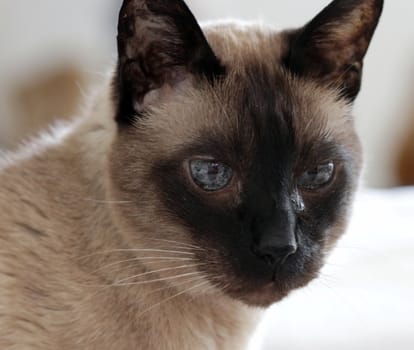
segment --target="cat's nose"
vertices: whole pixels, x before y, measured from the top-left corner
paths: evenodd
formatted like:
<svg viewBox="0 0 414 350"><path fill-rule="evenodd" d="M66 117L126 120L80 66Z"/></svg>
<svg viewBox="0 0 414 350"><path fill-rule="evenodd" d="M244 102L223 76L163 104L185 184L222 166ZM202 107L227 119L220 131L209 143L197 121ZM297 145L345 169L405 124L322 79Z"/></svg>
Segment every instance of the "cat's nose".
<svg viewBox="0 0 414 350"><path fill-rule="evenodd" d="M284 263L288 257L296 253L297 249L297 244L295 239L285 239L289 237L283 237L281 240L280 237L274 237L274 239L266 239L259 242L253 245L252 250L255 255L260 259L267 263L271 268L273 268Z"/></svg>
<svg viewBox="0 0 414 350"><path fill-rule="evenodd" d="M252 226L254 236L252 250L257 257L268 264L272 269L283 264L289 256L295 254L298 248L298 245L296 237L296 225L295 223L296 219L293 211L289 208L275 210L271 216L261 216L257 217Z"/></svg>

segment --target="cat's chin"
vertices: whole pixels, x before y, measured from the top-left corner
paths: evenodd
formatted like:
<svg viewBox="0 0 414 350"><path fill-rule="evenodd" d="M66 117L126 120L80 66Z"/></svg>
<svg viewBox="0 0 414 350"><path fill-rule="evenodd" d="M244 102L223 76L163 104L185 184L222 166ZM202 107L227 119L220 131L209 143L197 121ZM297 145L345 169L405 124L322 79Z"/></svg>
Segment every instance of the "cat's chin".
<svg viewBox="0 0 414 350"><path fill-rule="evenodd" d="M249 306L256 307L266 308L280 301L289 295L293 291L302 287L308 284L311 280L303 278L295 281L288 281L290 282L281 284L276 282L257 283L254 288L251 284L249 287L233 288L235 289L230 288L226 290L226 294L233 298L238 300Z"/></svg>
<svg viewBox="0 0 414 350"><path fill-rule="evenodd" d="M269 284L261 288L256 291L252 291L248 293L231 293L233 298L235 298L249 306L255 307L266 308L270 306L275 303L280 301L288 295L290 291L282 291L277 289L274 283L269 283Z"/></svg>

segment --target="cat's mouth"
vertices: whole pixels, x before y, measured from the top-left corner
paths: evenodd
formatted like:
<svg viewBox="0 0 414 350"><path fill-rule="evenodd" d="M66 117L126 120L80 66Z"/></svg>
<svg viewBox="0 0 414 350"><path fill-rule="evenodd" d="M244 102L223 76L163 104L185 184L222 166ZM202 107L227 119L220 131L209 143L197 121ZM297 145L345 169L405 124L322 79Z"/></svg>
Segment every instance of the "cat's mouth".
<svg viewBox="0 0 414 350"><path fill-rule="evenodd" d="M274 282L270 282L254 290L244 291L239 290L235 291L230 291L229 295L236 299L240 300L248 305L256 307L266 307L281 300L289 294L289 291L284 290L280 290Z"/></svg>
<svg viewBox="0 0 414 350"><path fill-rule="evenodd" d="M247 260L242 266L234 266L226 272L229 282L223 292L232 298L241 301L249 306L260 307L267 307L279 301L289 295L292 291L305 286L312 280L318 276L322 261L305 260L303 256L293 256L282 265L271 268ZM225 270L223 263L223 269Z"/></svg>
<svg viewBox="0 0 414 350"><path fill-rule="evenodd" d="M309 276L305 278L298 278L293 281L289 281L289 283L282 283L277 280L270 281L266 283L262 283L250 284L250 288L243 284L243 287L230 288L225 292L232 297L241 301L250 306L259 307L267 307L274 303L278 302L290 294L294 290L302 287L308 284L313 278Z"/></svg>

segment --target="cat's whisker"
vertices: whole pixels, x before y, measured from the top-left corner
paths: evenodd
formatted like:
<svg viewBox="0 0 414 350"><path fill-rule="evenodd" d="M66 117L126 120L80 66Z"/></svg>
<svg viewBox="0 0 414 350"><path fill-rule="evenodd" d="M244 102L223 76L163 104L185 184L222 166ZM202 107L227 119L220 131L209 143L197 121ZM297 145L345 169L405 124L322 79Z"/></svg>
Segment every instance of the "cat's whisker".
<svg viewBox="0 0 414 350"><path fill-rule="evenodd" d="M172 276L167 277L141 281L137 282L119 283L120 282L116 283L106 286L106 287L110 287L115 286L113 287L124 286L143 285L158 282L170 281L176 279L178 279L184 277L197 275L201 274L197 271L192 272L184 273L183 274Z"/></svg>
<svg viewBox="0 0 414 350"><path fill-rule="evenodd" d="M174 280L178 280L185 277L193 277L197 275L200 276L200 272L196 271L192 272L190 272L177 275L160 278L158 278L147 280L135 282L121 283L113 283L104 285L82 284L80 285L87 287L93 287L102 288L98 290L93 294L95 295L100 292L102 292L110 288L117 287L137 286L141 285L145 285L155 283L170 282Z"/></svg>
<svg viewBox="0 0 414 350"><path fill-rule="evenodd" d="M224 287L218 283L215 283L210 281L210 285L206 288L203 291L204 294L207 294L212 291L223 290L224 290L225 287ZM223 277L215 276L218 278L223 278L224 276ZM227 286L228 283L224 285Z"/></svg>
<svg viewBox="0 0 414 350"><path fill-rule="evenodd" d="M154 248L156 249L146 248L130 248L128 249L116 249L112 251L117 252L155 252L181 254L188 255L192 255L194 254L186 251L183 251L173 250Z"/></svg>
<svg viewBox="0 0 414 350"><path fill-rule="evenodd" d="M156 270L152 271L149 271L125 278L122 279L115 282L117 285L126 281L132 280L133 279L138 278L156 273L181 269L206 265L206 263L199 263L195 264L191 264L183 265L175 267L170 267Z"/></svg>
<svg viewBox="0 0 414 350"><path fill-rule="evenodd" d="M82 260L91 257L98 255L107 255L113 253L131 252L135 252L140 253L140 252L153 253L169 253L176 254L189 255L193 256L195 254L187 251L172 250L164 249L158 249L142 248L144 249L136 248L137 249L132 248L128 249L126 248L124 249L116 249L97 252L83 256L79 257L78 260Z"/></svg>
<svg viewBox="0 0 414 350"><path fill-rule="evenodd" d="M209 283L208 281L204 281L202 282L173 295L159 302L158 302L137 315L137 317L141 317L142 315L159 306L169 301L189 292L190 291L203 286Z"/></svg>
<svg viewBox="0 0 414 350"><path fill-rule="evenodd" d="M192 258L188 258L168 257L134 257L136 258L127 259L119 261L114 262L103 266L93 271L92 270L92 274L104 270L113 266L119 265L123 263L131 262L136 261L145 261L146 264L152 263L167 262L171 262L194 261L194 259Z"/></svg>
<svg viewBox="0 0 414 350"><path fill-rule="evenodd" d="M139 265L139 263L136 263L132 264L128 264L127 266L123 265L120 265L116 266L116 265L109 267L107 271L113 272L120 271L127 271L131 269L137 268ZM165 265L168 263L171 264L171 263L187 261L190 262L195 262L195 260L190 258L188 259L183 259L178 261L170 260L165 261L161 260L148 261L144 264L148 266L152 264ZM213 263L206 261L204 263L199 265L212 265Z"/></svg>
<svg viewBox="0 0 414 350"><path fill-rule="evenodd" d="M193 247L182 246L177 243L174 244L174 243L161 242L160 246L157 248L162 249L175 249L185 251L206 251L206 249L200 248L191 248ZM162 244L163 243L165 244Z"/></svg>
<svg viewBox="0 0 414 350"><path fill-rule="evenodd" d="M129 201L124 201L106 200L102 200L90 198L85 198L82 200L92 202L100 204L130 204L133 202Z"/></svg>
<svg viewBox="0 0 414 350"><path fill-rule="evenodd" d="M143 299L147 296L170 289L176 287L184 285L190 283L196 282L205 278L204 276L197 272L191 273L174 276L170 278L158 279L152 282L161 282L166 280L169 281L175 278L179 279L189 277L189 278L181 282L171 285L167 284L167 285L151 291L145 294L141 299ZM98 294L112 287L116 287L119 285L109 284L111 285L99 286L103 288L98 290L91 295L90 295L78 305L81 305L89 300ZM130 286L138 284L145 284L143 283L129 283L124 285ZM198 276L193 277L197 274Z"/></svg>
<svg viewBox="0 0 414 350"><path fill-rule="evenodd" d="M176 244L180 246L191 248L199 250L206 250L200 247L195 245L182 242L165 239L155 238L143 238L147 240L163 242Z"/></svg>
<svg viewBox="0 0 414 350"><path fill-rule="evenodd" d="M222 285L216 285L212 284L208 289L208 291L220 289L219 290L222 292L226 291L228 287L232 286L230 285L232 284L228 282ZM224 277L225 276L221 277L224 278Z"/></svg>
<svg viewBox="0 0 414 350"><path fill-rule="evenodd" d="M206 251L211 251L218 252L218 250L214 248L209 247L208 249L196 245L183 242L170 240L166 239L154 238L143 237L141 238L143 241L147 240L161 242L169 243L170 244L174 244L177 248L194 250L203 251L208 252Z"/></svg>
<svg viewBox="0 0 414 350"><path fill-rule="evenodd" d="M193 244L177 241L165 239L158 238L140 237L143 241L149 240L150 241L159 242L163 242L171 244L174 244L177 249L186 249L193 250L206 251L210 251L219 252L217 249L209 247L208 249ZM168 233L168 232L169 231L165 232Z"/></svg>
<svg viewBox="0 0 414 350"><path fill-rule="evenodd" d="M134 264L122 265L115 265L111 267L106 270L108 272L116 273L118 271L123 271L121 272L129 271L135 269L140 266L139 264L135 263ZM153 263L157 263L158 265L165 265L165 262L161 261L161 264L157 261L153 261L145 264L147 265ZM177 268L175 267L170 265L166 265L169 266L165 268L167 272L170 268L172 270ZM148 273L149 275L152 271L148 271L144 273ZM194 262L193 258L188 260ZM180 262L180 263L183 261L177 261L177 263ZM158 272L154 270L153 273L154 273ZM170 261L167 262L170 263Z"/></svg>
<svg viewBox="0 0 414 350"><path fill-rule="evenodd" d="M226 283L221 282L226 280L226 277L223 273L222 275L218 275L213 277L212 280L212 285L215 289L219 289L223 291L231 285L232 284L228 282Z"/></svg>
<svg viewBox="0 0 414 350"><path fill-rule="evenodd" d="M205 277L201 275L202 276L195 277L188 280L178 283L174 283L174 285L168 285L151 291L151 292L144 294L146 295L142 298L140 299L144 299L144 297L154 294L158 292L166 291L166 290L174 288L179 287L186 284L197 282L197 281L205 279Z"/></svg>

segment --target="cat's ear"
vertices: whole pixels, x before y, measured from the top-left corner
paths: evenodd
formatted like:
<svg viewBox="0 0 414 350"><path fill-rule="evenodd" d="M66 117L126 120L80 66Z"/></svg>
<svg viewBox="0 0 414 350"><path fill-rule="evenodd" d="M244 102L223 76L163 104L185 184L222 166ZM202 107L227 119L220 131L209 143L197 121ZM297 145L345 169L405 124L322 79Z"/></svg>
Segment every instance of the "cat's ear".
<svg viewBox="0 0 414 350"><path fill-rule="evenodd" d="M360 90L362 74L363 60L379 20L383 6L383 0L334 0L325 9L303 28L289 34L289 50L285 63L290 70L299 75L305 75L323 82L340 88L347 99L354 100Z"/></svg>
<svg viewBox="0 0 414 350"><path fill-rule="evenodd" d="M224 70L207 41L193 14L182 0L124 0L119 16L118 33L118 68L115 83L115 94L118 104L117 121L121 123L129 123L142 113L164 93L186 79L203 76L213 80L215 76L222 74Z"/></svg>

